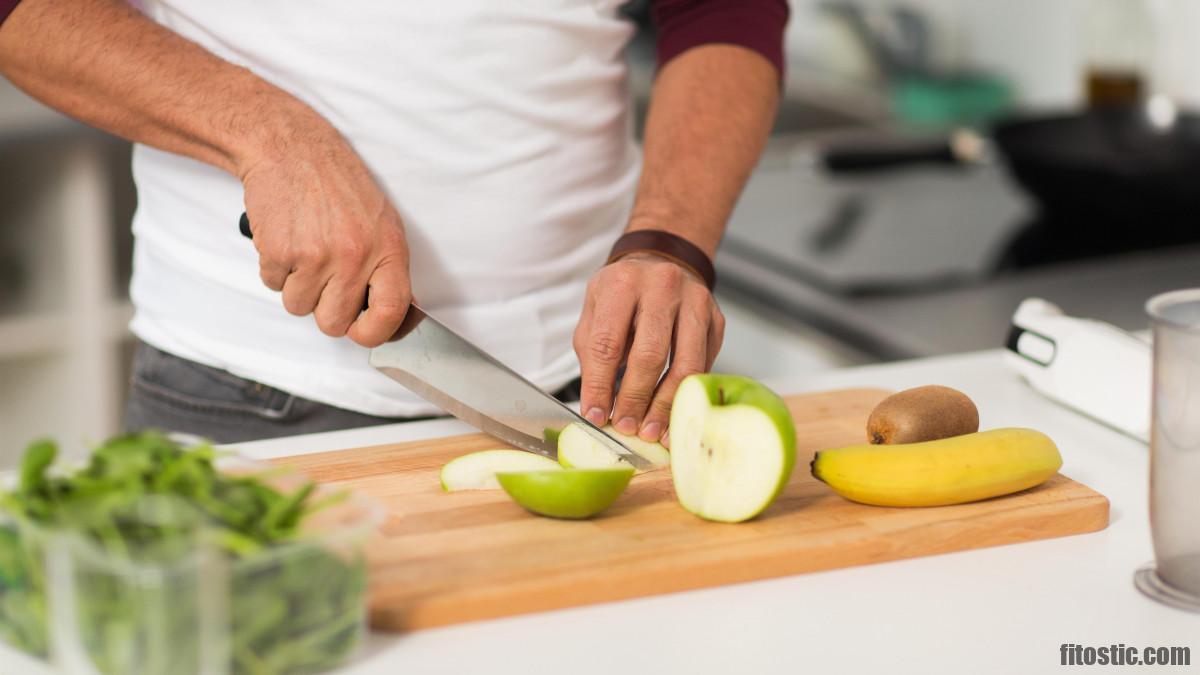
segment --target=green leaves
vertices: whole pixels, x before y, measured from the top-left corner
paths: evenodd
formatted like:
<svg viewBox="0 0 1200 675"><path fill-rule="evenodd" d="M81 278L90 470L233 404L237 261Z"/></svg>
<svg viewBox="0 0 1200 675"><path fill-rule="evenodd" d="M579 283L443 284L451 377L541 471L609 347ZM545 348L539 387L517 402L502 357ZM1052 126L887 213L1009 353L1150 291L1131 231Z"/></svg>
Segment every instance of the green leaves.
<svg viewBox="0 0 1200 675"><path fill-rule="evenodd" d="M12 518L12 525L0 524L0 639L44 657L48 644L43 550L39 538L27 533L56 530L76 533L105 551L107 559L169 568L195 551L199 542L216 547L230 564L229 616L225 618L231 632L231 669L237 673L309 672L334 665L355 645L362 626L366 571L361 555L338 555L299 535L305 518L345 497L341 492L314 500L315 484L308 482L289 492L268 484L266 475L228 475L215 469L216 451L207 445L186 450L160 433L150 432L115 437L94 450L88 463L74 472L59 474L50 470L58 451L53 441L38 441L26 448L15 489L0 493L0 509ZM190 674L201 651L195 624L200 612L196 578L183 587L147 584L142 578L129 579L89 560L76 570L78 624L86 650L103 673L150 672Z"/></svg>
<svg viewBox="0 0 1200 675"><path fill-rule="evenodd" d="M39 440L30 445L25 452L20 467L19 489L24 493L36 493L45 483L45 473L47 469L53 462L57 454L57 445L51 440Z"/></svg>

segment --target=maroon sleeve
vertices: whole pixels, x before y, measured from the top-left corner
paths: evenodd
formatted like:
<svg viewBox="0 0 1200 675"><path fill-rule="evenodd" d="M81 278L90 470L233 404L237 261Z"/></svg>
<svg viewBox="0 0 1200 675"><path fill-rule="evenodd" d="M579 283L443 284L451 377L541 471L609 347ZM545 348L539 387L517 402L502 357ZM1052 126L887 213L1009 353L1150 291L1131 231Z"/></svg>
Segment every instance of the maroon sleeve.
<svg viewBox="0 0 1200 675"><path fill-rule="evenodd" d="M774 64L782 76L784 69L783 35L789 14L788 0L653 0L652 17L658 31L657 60L659 69L673 58L688 49L702 44L719 43L739 45L758 52Z"/></svg>
<svg viewBox="0 0 1200 675"><path fill-rule="evenodd" d="M15 8L19 4L20 0L0 0L0 25L2 25Z"/></svg>

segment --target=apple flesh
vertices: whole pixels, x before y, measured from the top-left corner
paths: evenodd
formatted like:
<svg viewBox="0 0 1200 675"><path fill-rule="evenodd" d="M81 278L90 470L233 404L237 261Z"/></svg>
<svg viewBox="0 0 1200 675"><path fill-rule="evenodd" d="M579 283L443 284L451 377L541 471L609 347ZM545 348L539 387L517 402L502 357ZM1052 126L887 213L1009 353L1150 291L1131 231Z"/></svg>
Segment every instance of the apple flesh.
<svg viewBox="0 0 1200 675"><path fill-rule="evenodd" d="M569 424L558 436L558 461L564 468L596 468L633 467L630 463L588 433L579 424ZM668 451L658 443L651 443L634 436L627 436L616 431L612 426L608 425L601 429L636 454L646 459L656 466L666 466L670 460Z"/></svg>
<svg viewBox="0 0 1200 675"><path fill-rule="evenodd" d="M442 488L448 492L463 490L497 489L501 487L496 478L497 473L503 471L520 471L559 470L561 465L546 457L521 450L505 449L497 449L471 453L452 460L443 466L440 477Z"/></svg>
<svg viewBox="0 0 1200 675"><path fill-rule="evenodd" d="M774 501L788 480L795 462L795 430L789 411L780 397L758 382L742 376L713 374L696 374L685 378L674 397L669 427L672 439L671 466L677 499L686 510L704 519L723 522L741 522L760 514Z"/></svg>
<svg viewBox="0 0 1200 675"><path fill-rule="evenodd" d="M601 429L638 455L657 466L666 466L670 464L670 453L661 443L646 441L635 435L626 435L619 432L611 425L607 425Z"/></svg>
<svg viewBox="0 0 1200 675"><path fill-rule="evenodd" d="M558 469L545 471L503 472L496 475L500 485L516 503L535 514L562 519L581 519L593 516L608 508L623 492L635 472L632 467L618 468L599 469Z"/></svg>

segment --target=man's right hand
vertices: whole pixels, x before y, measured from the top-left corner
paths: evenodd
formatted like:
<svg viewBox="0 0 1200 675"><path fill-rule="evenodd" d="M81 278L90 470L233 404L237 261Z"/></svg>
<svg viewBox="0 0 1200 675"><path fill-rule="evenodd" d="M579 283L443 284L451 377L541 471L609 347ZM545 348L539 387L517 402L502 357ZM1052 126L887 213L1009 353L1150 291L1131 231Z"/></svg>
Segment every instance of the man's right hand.
<svg viewBox="0 0 1200 675"><path fill-rule="evenodd" d="M400 216L352 148L332 127L319 123L315 131L293 132L276 157L252 160L242 174L247 211L259 256L261 279L267 287L281 292L286 311L299 316L313 314L320 330L331 337L347 336L360 345L373 348L389 339L399 327L411 302L408 249ZM369 290L369 307L361 311Z"/></svg>
<svg viewBox="0 0 1200 675"><path fill-rule="evenodd" d="M400 217L347 141L310 107L247 69L229 63L147 18L124 0L23 0L0 28L0 74L45 103L73 117L130 140L211 164L238 176L244 184L246 205L260 259L261 277L268 287L282 291L284 306L295 315L313 314L320 329L330 336L346 336L365 346L376 346L392 336L406 313L411 297L408 269L408 251ZM360 313L369 286L369 309Z"/></svg>

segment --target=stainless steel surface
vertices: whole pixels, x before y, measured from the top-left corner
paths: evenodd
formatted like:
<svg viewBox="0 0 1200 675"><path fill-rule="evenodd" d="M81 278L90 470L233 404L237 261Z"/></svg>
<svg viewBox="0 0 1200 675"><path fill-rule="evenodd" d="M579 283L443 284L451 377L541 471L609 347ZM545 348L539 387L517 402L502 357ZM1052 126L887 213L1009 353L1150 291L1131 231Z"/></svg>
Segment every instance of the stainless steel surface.
<svg viewBox="0 0 1200 675"><path fill-rule="evenodd" d="M903 295L854 296L833 293L730 250L722 250L715 261L724 292L746 297L748 302L770 307L797 323L816 328L873 357L886 360L923 357L998 347L1006 336L1012 312L1024 298L1040 296L1062 307L1067 314L1098 319L1128 330L1145 329L1144 299L1171 289L1194 285L1200 260L1200 246L1126 254L1109 258L1058 264L972 284L961 288Z"/></svg>
<svg viewBox="0 0 1200 675"><path fill-rule="evenodd" d="M1028 296L1046 297L1072 315L1093 317L1131 331L1145 328L1144 300L1158 292L1195 285L1200 246L1179 247L1062 263L998 274L998 267L1011 240L1031 214L1024 198L994 166L967 171L927 169L856 179L832 178L810 168L812 147L888 137L861 131L814 140L813 134L774 138L739 202L715 262L723 291L784 317L781 323L816 329L876 359L913 358L999 347L1015 307Z"/></svg>
<svg viewBox="0 0 1200 675"><path fill-rule="evenodd" d="M1154 600L1175 608L1195 612L1200 612L1200 597L1185 594L1166 583L1162 580L1154 563L1150 563L1137 570L1134 576L1135 587L1150 598Z"/></svg>
<svg viewBox="0 0 1200 675"><path fill-rule="evenodd" d="M372 350L369 359L371 365L457 418L511 445L552 458L557 458L556 437L568 425L574 423L639 469L651 468L650 464L553 397L545 393L513 371L417 307L413 304L396 339Z"/></svg>
<svg viewBox="0 0 1200 675"><path fill-rule="evenodd" d="M1170 598L1170 604L1200 611L1200 502L1197 495L1200 490L1200 288L1166 293L1156 297L1147 304L1154 335L1154 364L1150 454L1150 524L1156 559L1153 576L1139 579L1138 587L1156 599Z"/></svg>
<svg viewBox="0 0 1200 675"><path fill-rule="evenodd" d="M795 142L789 146L777 138L748 183L732 215L720 254L746 259L829 294L861 296L881 292L891 294L951 288L992 276L1002 253L1028 214L1028 202L999 167L952 168L924 167L857 175L831 175L820 169L816 158L823 143ZM861 135L826 141L831 146L873 144L877 136ZM831 230L841 232L833 247L828 246Z"/></svg>

